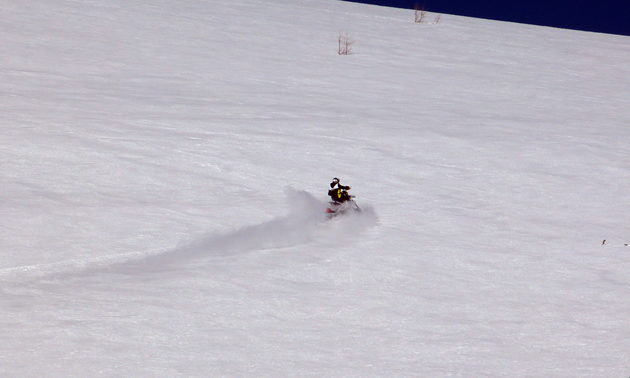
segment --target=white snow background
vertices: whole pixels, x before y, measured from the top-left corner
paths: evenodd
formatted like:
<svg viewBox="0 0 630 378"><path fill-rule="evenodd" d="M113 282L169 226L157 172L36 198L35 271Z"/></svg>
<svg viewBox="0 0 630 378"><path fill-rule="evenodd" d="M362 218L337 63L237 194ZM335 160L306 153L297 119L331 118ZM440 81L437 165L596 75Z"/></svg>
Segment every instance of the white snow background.
<svg viewBox="0 0 630 378"><path fill-rule="evenodd" d="M438 376L630 377L630 246L630 114L630 38L442 15L438 24L414 22L413 11L325 0L151 0L2 0L0 10L0 377L123 377ZM364 211L358 216L322 220L328 185L335 175L352 189ZM337 55L339 32L354 39L352 55Z"/></svg>

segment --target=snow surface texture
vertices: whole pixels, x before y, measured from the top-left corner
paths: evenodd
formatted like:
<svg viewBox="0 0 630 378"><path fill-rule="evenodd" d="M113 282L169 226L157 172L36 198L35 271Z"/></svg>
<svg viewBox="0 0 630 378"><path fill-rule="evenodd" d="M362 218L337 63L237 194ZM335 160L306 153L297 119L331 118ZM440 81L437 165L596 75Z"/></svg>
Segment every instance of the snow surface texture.
<svg viewBox="0 0 630 378"><path fill-rule="evenodd" d="M0 107L0 375L4 377L375 376L449 376L630 377L630 247L630 190L630 38L529 26L443 15L437 25L414 23L412 11L332 1L117 1L8 1L1 4ZM328 184L335 175L352 188L363 211L359 216L322 220ZM336 55L339 31L348 32L355 41L351 56Z"/></svg>

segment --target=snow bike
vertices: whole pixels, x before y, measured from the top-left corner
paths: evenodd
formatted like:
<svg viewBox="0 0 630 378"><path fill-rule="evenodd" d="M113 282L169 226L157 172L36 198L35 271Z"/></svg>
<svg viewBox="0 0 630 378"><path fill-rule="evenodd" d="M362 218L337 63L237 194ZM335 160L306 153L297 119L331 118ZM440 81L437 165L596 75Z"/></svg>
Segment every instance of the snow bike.
<svg viewBox="0 0 630 378"><path fill-rule="evenodd" d="M351 212L360 212L361 210L360 208L354 200L355 196L353 195L349 195L349 199L343 202L333 201L329 202L329 206L326 209L326 214L329 219Z"/></svg>

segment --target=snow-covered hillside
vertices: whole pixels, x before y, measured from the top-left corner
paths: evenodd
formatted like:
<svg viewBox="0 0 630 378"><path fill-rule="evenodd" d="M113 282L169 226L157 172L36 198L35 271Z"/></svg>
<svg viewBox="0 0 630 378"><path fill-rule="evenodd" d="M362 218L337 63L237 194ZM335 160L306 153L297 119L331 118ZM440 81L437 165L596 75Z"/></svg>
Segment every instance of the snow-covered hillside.
<svg viewBox="0 0 630 378"><path fill-rule="evenodd" d="M630 377L630 246L630 107L630 38L563 30L443 15L437 25L415 23L412 11L325 0L215 0L139 1L5 0L0 7L0 375L4 377L110 377L451 376ZM364 211L359 215L323 221L328 184L335 175L352 189ZM339 32L355 40L351 56L337 55Z"/></svg>

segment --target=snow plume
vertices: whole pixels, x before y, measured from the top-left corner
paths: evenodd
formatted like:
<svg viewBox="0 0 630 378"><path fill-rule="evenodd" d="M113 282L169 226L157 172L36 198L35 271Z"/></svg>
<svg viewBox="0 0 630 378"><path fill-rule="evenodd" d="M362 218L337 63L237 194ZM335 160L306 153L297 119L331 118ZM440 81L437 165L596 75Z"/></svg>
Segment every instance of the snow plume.
<svg viewBox="0 0 630 378"><path fill-rule="evenodd" d="M243 227L235 231L221 234L208 234L175 249L123 264L132 271L174 269L192 260L221 256L230 256L258 250L284 248L310 243L318 243L327 244L351 239L355 235L376 224L377 218L373 209L369 207L355 214L349 214L328 221L325 212L327 202L318 200L310 193L289 188L285 190L288 208L288 214L262 223Z"/></svg>
<svg viewBox="0 0 630 378"><path fill-rule="evenodd" d="M308 192L287 188L285 192L288 209L288 214L262 223L243 227L235 231L224 233L209 233L172 249L167 250L123 253L91 259L80 259L56 263L10 268L0 270L0 275L14 274L18 272L25 273L32 278L59 274L65 276L76 274L87 276L99 272L116 272L127 274L178 269L190 261L207 258L232 256L258 250L292 247L308 243L328 244L349 241L366 229L376 224L378 218L371 207L364 207L362 212L352 213L331 220L327 219L325 211L328 202L319 200Z"/></svg>

